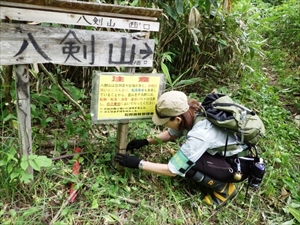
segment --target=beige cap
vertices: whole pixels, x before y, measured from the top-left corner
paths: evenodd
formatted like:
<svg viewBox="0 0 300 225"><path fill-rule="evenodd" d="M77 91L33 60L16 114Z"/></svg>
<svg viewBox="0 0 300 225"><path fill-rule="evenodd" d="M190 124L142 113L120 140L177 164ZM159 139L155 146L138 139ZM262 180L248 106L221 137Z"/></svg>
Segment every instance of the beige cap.
<svg viewBox="0 0 300 225"><path fill-rule="evenodd" d="M184 92L176 91L170 91L165 93L164 93L160 96L156 105L155 113L152 118L153 123L157 125L162 125L164 124L172 117L178 116L188 111L189 110L188 99Z"/></svg>

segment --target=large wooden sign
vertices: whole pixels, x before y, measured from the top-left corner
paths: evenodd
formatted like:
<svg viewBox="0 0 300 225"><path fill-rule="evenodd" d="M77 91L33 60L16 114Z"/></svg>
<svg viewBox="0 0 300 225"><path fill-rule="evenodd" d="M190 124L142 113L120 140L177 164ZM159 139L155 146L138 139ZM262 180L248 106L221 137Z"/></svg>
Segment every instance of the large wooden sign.
<svg viewBox="0 0 300 225"><path fill-rule="evenodd" d="M150 39L145 39L146 33L141 32L133 33L126 33L99 31L94 31L63 28L57 28L20 24L15 24L1 23L0 26L1 39L0 44L0 65L6 65L36 63L50 63L66 65L83 66L103 66L142 67L151 67L153 62L154 40Z"/></svg>

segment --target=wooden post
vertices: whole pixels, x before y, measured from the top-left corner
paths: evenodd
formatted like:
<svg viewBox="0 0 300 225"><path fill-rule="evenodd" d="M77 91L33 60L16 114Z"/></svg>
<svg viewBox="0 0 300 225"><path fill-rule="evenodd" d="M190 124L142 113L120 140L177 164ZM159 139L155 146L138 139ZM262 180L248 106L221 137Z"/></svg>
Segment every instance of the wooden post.
<svg viewBox="0 0 300 225"><path fill-rule="evenodd" d="M126 152L127 140L128 132L129 122L127 121L119 123L118 122L117 133L116 142L117 148L119 153L121 153L125 154Z"/></svg>
<svg viewBox="0 0 300 225"><path fill-rule="evenodd" d="M21 145L20 152L20 156L28 156L32 154L32 144L31 125L31 121L30 98L30 94L29 90L30 86L28 69L28 65L16 65L15 68L16 85L17 95L17 108L18 126L19 136ZM26 172L33 175L33 168L29 165Z"/></svg>
<svg viewBox="0 0 300 225"><path fill-rule="evenodd" d="M128 134L129 121L124 121L126 122L118 123L117 131L116 144L117 152L124 154L126 153L127 140ZM118 171L122 173L123 173L124 169L125 168L118 164L117 167Z"/></svg>
<svg viewBox="0 0 300 225"><path fill-rule="evenodd" d="M117 131L116 144L117 149L119 153L125 154L126 153L127 141L129 125L129 121L123 121L125 122L118 123ZM130 72L134 73L135 72L135 68L131 67L125 69L126 72ZM118 166L118 170L121 171L125 170L124 169L122 166Z"/></svg>

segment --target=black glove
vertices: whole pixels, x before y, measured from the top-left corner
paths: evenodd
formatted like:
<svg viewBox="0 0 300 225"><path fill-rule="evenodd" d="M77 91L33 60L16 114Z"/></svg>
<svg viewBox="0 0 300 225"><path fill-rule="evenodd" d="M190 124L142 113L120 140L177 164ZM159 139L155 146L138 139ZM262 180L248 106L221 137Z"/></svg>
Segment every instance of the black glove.
<svg viewBox="0 0 300 225"><path fill-rule="evenodd" d="M132 168L139 168L139 164L141 160L142 159L140 159L135 156L130 156L125 154L117 153L114 158L114 160L118 162L121 165L125 167Z"/></svg>
<svg viewBox="0 0 300 225"><path fill-rule="evenodd" d="M131 150L132 154L134 149L138 149L144 146L149 144L148 140L146 139L135 139L131 141L127 144L126 151L127 151Z"/></svg>

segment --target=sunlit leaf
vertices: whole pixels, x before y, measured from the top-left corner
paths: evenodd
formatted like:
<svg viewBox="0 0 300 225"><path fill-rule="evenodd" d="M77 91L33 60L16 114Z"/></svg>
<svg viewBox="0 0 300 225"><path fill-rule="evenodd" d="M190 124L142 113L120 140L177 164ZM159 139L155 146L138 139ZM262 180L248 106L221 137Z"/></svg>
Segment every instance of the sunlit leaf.
<svg viewBox="0 0 300 225"><path fill-rule="evenodd" d="M279 16L272 16L270 17L264 18L260 20L261 24L263 22L268 22L266 21L271 22L277 20L281 17Z"/></svg>
<svg viewBox="0 0 300 225"><path fill-rule="evenodd" d="M40 171L40 167L38 163L37 164L35 160L29 160L29 163L32 168L37 171Z"/></svg>
<svg viewBox="0 0 300 225"><path fill-rule="evenodd" d="M23 214L24 217L28 217L28 216L32 215L40 210L38 207L31 207L27 209Z"/></svg>
<svg viewBox="0 0 300 225"><path fill-rule="evenodd" d="M16 212L14 209L11 209L9 212L9 214L13 217L15 217L17 213Z"/></svg>
<svg viewBox="0 0 300 225"><path fill-rule="evenodd" d="M112 223L118 221L119 221L118 217L113 214L109 214L102 217L104 218L106 223Z"/></svg>
<svg viewBox="0 0 300 225"><path fill-rule="evenodd" d="M27 159L24 157L23 157L21 163L20 164L21 168L24 170L26 170L27 169L29 165ZM25 160L23 160L23 158L25 158Z"/></svg>
<svg viewBox="0 0 300 225"><path fill-rule="evenodd" d="M176 20L177 18L177 13L175 8L170 6L169 4L162 3L162 7L165 13L171 17L172 19Z"/></svg>
<svg viewBox="0 0 300 225"><path fill-rule="evenodd" d="M186 85L190 85L200 81L202 79L198 78L190 78L192 79L185 80L181 80L175 85L177 86Z"/></svg>
<svg viewBox="0 0 300 225"><path fill-rule="evenodd" d="M30 160L34 160L39 156L35 155L31 154L33 155L29 155L28 158Z"/></svg>
<svg viewBox="0 0 300 225"><path fill-rule="evenodd" d="M92 203L91 208L94 209L99 207L97 200L98 199L93 199Z"/></svg>
<svg viewBox="0 0 300 225"><path fill-rule="evenodd" d="M7 165L7 172L10 173L13 171L13 167L11 163Z"/></svg>
<svg viewBox="0 0 300 225"><path fill-rule="evenodd" d="M52 160L48 158L45 156L38 156L35 160L36 163L41 167L50 167L52 164Z"/></svg>
<svg viewBox="0 0 300 225"><path fill-rule="evenodd" d="M205 0L205 4L206 12L209 13L210 13L211 5L211 1L209 0Z"/></svg>
<svg viewBox="0 0 300 225"><path fill-rule="evenodd" d="M162 62L161 61L161 66L163 73L164 73L167 80L170 85L172 85L172 81L170 76L169 71L166 65Z"/></svg>
<svg viewBox="0 0 300 225"><path fill-rule="evenodd" d="M177 12L179 15L183 14L183 0L176 0L176 8Z"/></svg>
<svg viewBox="0 0 300 225"><path fill-rule="evenodd" d="M274 161L280 163L282 162L281 159L277 158L274 158Z"/></svg>
<svg viewBox="0 0 300 225"><path fill-rule="evenodd" d="M3 123L4 123L9 120L12 119L17 120L17 119L13 114L9 114L3 119Z"/></svg>
<svg viewBox="0 0 300 225"><path fill-rule="evenodd" d="M292 202L290 206L294 208L300 208L300 202L298 203Z"/></svg>
<svg viewBox="0 0 300 225"><path fill-rule="evenodd" d="M300 210L294 208L289 206L288 208L289 212L293 215L298 222L300 222Z"/></svg>
<svg viewBox="0 0 300 225"><path fill-rule="evenodd" d="M46 120L46 122L52 122L54 118L52 117L48 117Z"/></svg>
<svg viewBox="0 0 300 225"><path fill-rule="evenodd" d="M14 172L10 174L10 179L13 180L15 178L20 176L20 174L16 172Z"/></svg>
<svg viewBox="0 0 300 225"><path fill-rule="evenodd" d="M218 8L218 5L217 0L210 0L210 3L213 4L214 7L217 8Z"/></svg>
<svg viewBox="0 0 300 225"><path fill-rule="evenodd" d="M20 181L25 183L26 184L32 181L33 179L33 174L28 174L27 172L23 171L19 174L21 175L20 180Z"/></svg>
<svg viewBox="0 0 300 225"><path fill-rule="evenodd" d="M294 219L287 221L281 224L282 225L295 225L295 223Z"/></svg>
<svg viewBox="0 0 300 225"><path fill-rule="evenodd" d="M56 106L58 110L58 112L61 112L63 107L61 106L63 105L58 103Z"/></svg>

